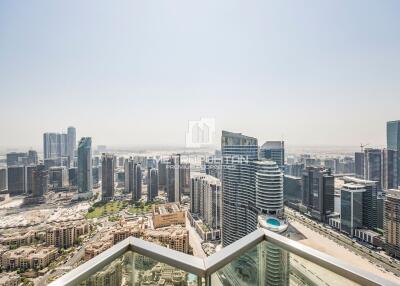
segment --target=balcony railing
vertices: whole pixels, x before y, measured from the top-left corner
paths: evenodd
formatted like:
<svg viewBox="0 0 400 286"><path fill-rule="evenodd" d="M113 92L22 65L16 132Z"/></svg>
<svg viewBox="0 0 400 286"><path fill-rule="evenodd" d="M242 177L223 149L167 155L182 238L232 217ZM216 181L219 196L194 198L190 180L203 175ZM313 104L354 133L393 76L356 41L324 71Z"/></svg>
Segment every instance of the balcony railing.
<svg viewBox="0 0 400 286"><path fill-rule="evenodd" d="M365 285L399 285L369 273L337 259L270 231L259 229L212 255L204 259L192 256L132 237L124 240L51 283L52 286L71 285L202 285L275 285Z"/></svg>

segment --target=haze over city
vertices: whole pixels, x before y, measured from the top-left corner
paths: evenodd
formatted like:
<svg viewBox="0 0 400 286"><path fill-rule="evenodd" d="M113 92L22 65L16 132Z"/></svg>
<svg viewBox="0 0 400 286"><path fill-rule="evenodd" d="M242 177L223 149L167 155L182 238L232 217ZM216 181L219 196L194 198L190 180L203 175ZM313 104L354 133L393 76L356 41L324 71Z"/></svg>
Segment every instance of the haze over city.
<svg viewBox="0 0 400 286"><path fill-rule="evenodd" d="M0 7L0 286L289 286L350 285L399 286L400 280L400 1L343 0L331 1L310 0L190 1L184 0L152 1L58 0L19 1L3 0Z"/></svg>
<svg viewBox="0 0 400 286"><path fill-rule="evenodd" d="M400 66L399 1L338 1L330 2L312 1L308 4L295 1L168 1L156 2L121 1L117 4L105 1L75 1L61 2L47 1L19 3L14 1L0 1L0 131L1 135L0 148L41 147L43 132L62 130L70 125L76 126L80 136L91 136L96 144L115 146L138 146L151 145L184 146L188 121L207 117L215 118L218 137L222 129L242 132L259 138L261 142L267 139L285 140L288 145L326 145L357 146L361 143L368 143L373 146L385 146L385 121L399 119Z"/></svg>

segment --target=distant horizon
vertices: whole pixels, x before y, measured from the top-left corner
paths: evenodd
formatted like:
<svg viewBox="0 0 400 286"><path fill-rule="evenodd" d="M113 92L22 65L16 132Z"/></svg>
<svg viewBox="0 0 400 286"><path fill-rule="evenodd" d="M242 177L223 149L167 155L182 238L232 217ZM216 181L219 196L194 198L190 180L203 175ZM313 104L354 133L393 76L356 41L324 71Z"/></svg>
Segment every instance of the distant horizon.
<svg viewBox="0 0 400 286"><path fill-rule="evenodd" d="M211 147L207 148L186 148L185 144L179 145L159 145L155 144L141 145L121 145L93 144L92 149L97 152L97 146L106 146L106 151L132 152L147 151L174 151L179 150L194 151L211 151L220 150L220 146ZM300 145L294 144L289 144L285 141L285 149L291 151L294 149L303 149L312 148L317 152L325 150L332 151L332 150L341 148L350 150L359 151L361 145L322 145L308 144ZM5 155L6 152L21 152L30 150L34 150L39 153L43 153L43 146L36 146L4 147L0 147L0 154ZM386 148L386 145L368 145L364 148L377 148L381 149ZM263 142L261 144L259 141L259 146L261 146Z"/></svg>
<svg viewBox="0 0 400 286"><path fill-rule="evenodd" d="M308 5L294 1L194 1L177 0L172 6L169 2L135 1L121 1L118 5L104 0L74 1L63 2L43 0L41 6L35 1L20 2L0 1L0 135L0 147L41 146L42 134L47 131L60 132L71 125L77 127L77 137L92 136L95 145L104 144L112 146L149 145L179 146L185 144L185 133L190 121L206 118L214 118L217 135L223 129L257 137L260 141L282 139L292 145L358 146L361 142L383 147L386 143L386 121L400 119L400 32L399 1L370 2L360 1L314 1Z"/></svg>

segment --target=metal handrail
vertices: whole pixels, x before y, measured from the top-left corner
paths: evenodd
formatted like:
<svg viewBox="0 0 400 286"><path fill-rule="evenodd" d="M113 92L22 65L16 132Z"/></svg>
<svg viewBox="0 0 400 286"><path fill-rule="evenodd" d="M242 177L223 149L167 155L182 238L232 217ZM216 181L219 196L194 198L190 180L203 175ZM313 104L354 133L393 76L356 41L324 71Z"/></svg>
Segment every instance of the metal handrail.
<svg viewBox="0 0 400 286"><path fill-rule="evenodd" d="M182 253L156 244L132 237L128 238L71 271L50 284L52 286L64 286L77 285L128 251L132 251L155 260L194 274L207 279L208 277L263 241L268 241L285 250L337 274L361 285L372 286L394 286L398 284L388 281L373 274L359 269L351 265L323 253L282 236L271 231L258 229L209 257L203 259Z"/></svg>
<svg viewBox="0 0 400 286"><path fill-rule="evenodd" d="M231 244L225 247L219 251L204 259L206 269L206 275L211 275L231 262L236 258L240 256L253 248L265 239L265 234L262 230L258 229L253 232Z"/></svg>
<svg viewBox="0 0 400 286"><path fill-rule="evenodd" d="M376 286L380 285L391 286L399 286L399 284L386 280L371 273L360 269L350 264L338 259L295 241L268 230L263 230L265 233L265 240L270 242L279 247L287 251L326 269L361 285L370 286Z"/></svg>
<svg viewBox="0 0 400 286"><path fill-rule="evenodd" d="M87 279L92 275L99 271L116 259L120 257L130 249L130 238L128 238L115 245L91 259L85 263L74 269L69 272L53 282L48 285L54 285L62 286L60 285L70 286L77 285L81 282Z"/></svg>

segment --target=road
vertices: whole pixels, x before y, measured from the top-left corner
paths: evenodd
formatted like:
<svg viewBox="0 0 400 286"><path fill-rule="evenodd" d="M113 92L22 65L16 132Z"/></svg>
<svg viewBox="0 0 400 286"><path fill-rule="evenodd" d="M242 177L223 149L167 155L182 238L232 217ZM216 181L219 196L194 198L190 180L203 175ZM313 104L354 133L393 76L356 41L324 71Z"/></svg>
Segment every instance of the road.
<svg viewBox="0 0 400 286"><path fill-rule="evenodd" d="M197 257L203 258L207 257L207 256L203 249L201 245L202 241L201 237L198 234L195 229L195 228L190 225L190 222L187 217L186 220L186 228L189 232L189 243L190 245L193 249L193 255Z"/></svg>
<svg viewBox="0 0 400 286"><path fill-rule="evenodd" d="M51 273L51 271L48 272L37 281L36 281L35 285L42 286L48 285L47 284L47 280L50 278L56 277L60 277L60 276L74 268L80 262L84 256L85 252L85 248L84 245L88 244L96 240L98 240L103 233L99 230L97 233L86 242L81 247L65 264L58 267L57 267L53 273ZM117 223L115 222L109 222L105 219L103 223L104 224L104 228L107 228L112 226Z"/></svg>
<svg viewBox="0 0 400 286"><path fill-rule="evenodd" d="M398 276L400 276L400 262L396 262L383 255L364 246L354 241L350 238L345 235L331 229L327 228L322 224L314 221L289 208L285 207L285 213L289 219L291 219L324 236L335 242L356 254L361 256L367 259L373 263L377 265L381 265L385 270L393 273Z"/></svg>

